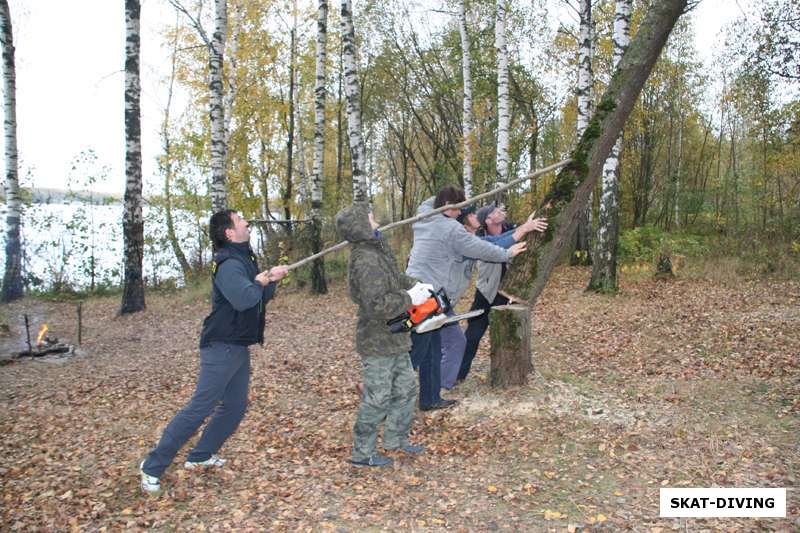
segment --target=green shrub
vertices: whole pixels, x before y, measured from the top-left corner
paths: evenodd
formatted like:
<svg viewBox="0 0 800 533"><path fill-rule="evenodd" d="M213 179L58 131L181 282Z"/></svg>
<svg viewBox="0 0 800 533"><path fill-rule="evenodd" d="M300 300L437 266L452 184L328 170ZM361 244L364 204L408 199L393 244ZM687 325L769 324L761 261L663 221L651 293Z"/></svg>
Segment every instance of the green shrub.
<svg viewBox="0 0 800 533"><path fill-rule="evenodd" d="M664 243L665 239L665 234L661 229L651 225L646 225L622 232L619 241L619 258L621 263L650 263L654 262Z"/></svg>
<svg viewBox="0 0 800 533"><path fill-rule="evenodd" d="M709 247L704 236L680 233L667 233L658 227L648 225L624 231L620 237L619 247L620 263L654 263L663 252L670 255L690 257L699 257L709 253Z"/></svg>

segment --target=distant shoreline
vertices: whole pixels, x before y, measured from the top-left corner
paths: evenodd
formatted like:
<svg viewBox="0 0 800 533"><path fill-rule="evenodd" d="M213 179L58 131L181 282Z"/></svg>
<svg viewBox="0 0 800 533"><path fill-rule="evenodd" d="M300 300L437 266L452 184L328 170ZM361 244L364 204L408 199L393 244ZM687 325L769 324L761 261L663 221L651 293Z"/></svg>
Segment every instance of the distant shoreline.
<svg viewBox="0 0 800 533"><path fill-rule="evenodd" d="M123 195L118 193L107 193L92 191L71 191L62 189L35 187L21 187L21 195L24 201L36 204L60 204L78 201L100 205L121 204L123 200ZM5 203L5 195L0 193L0 197Z"/></svg>

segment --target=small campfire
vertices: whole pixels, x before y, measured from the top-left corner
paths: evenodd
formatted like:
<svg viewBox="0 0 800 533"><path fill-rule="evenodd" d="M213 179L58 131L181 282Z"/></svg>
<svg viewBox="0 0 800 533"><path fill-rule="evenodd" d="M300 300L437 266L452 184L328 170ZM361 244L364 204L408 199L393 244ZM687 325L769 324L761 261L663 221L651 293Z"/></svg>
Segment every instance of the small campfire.
<svg viewBox="0 0 800 533"><path fill-rule="evenodd" d="M51 354L64 354L69 355L74 352L74 347L68 344L59 342L58 337L52 337L48 335L49 327L45 322L40 328L36 339L35 346L28 342L29 349L16 354L16 357L39 357ZM27 316L26 318L26 328L27 326Z"/></svg>
<svg viewBox="0 0 800 533"><path fill-rule="evenodd" d="M46 334L49 329L47 324L45 322L41 327L37 337L37 341L36 344L37 348L41 347L50 342L49 337L46 337Z"/></svg>

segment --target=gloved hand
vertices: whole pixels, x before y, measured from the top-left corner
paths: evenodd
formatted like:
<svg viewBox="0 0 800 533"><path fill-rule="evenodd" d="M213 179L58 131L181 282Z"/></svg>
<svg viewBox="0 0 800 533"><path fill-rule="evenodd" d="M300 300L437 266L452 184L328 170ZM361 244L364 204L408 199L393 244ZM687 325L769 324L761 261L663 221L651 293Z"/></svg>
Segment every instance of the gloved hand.
<svg viewBox="0 0 800 533"><path fill-rule="evenodd" d="M429 284L424 284L418 282L410 289L406 291L410 296L412 301L412 305L418 305L423 303L431 296L430 291L433 290L433 286Z"/></svg>
<svg viewBox="0 0 800 533"><path fill-rule="evenodd" d="M434 292L434 285L425 283L419 282L418 281L417 285L422 287L423 288L427 291L428 291L427 296L429 297L431 296L430 292Z"/></svg>

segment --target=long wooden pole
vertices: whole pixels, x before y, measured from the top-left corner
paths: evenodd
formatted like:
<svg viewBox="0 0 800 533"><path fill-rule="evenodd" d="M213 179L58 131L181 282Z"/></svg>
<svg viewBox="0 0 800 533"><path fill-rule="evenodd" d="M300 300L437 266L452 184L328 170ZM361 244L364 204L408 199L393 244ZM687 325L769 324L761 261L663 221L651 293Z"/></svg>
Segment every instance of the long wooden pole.
<svg viewBox="0 0 800 533"><path fill-rule="evenodd" d="M572 160L568 159L538 170L523 177L514 180L501 187L473 197L457 204L449 204L425 213L399 221L388 224L378 228L379 231L386 232L401 226L416 222L429 217L443 212L450 209L459 209L465 207L483 199L493 196L500 192L507 190L520 183L540 176L559 169L569 164ZM343 241L335 245L287 266L288 270L293 270L323 256L346 247L350 243L347 241Z"/></svg>

